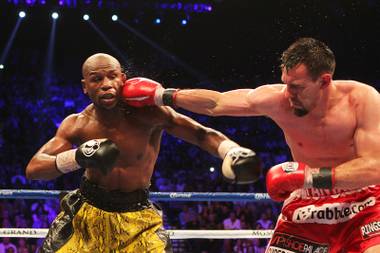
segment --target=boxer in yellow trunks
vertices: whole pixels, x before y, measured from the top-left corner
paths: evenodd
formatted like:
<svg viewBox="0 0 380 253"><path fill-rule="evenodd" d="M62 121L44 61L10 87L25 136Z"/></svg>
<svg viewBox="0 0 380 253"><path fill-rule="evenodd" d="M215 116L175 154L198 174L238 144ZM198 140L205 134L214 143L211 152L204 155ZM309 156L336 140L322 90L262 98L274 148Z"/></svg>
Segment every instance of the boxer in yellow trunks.
<svg viewBox="0 0 380 253"><path fill-rule="evenodd" d="M84 93L88 95L92 102L82 112L70 115L63 120L54 137L44 144L32 158L26 168L26 174L29 179L49 180L78 169L85 168L84 176L79 189L69 193L61 200L62 211L52 223L47 236L39 252L99 252L103 253L112 252L172 252L168 235L163 228L163 222L160 212L148 199L150 181L159 152L161 139L163 131L196 145L214 155L223 159L223 174L227 179L237 183L249 183L258 179L260 170L258 158L252 150L241 147L219 132L201 125L193 120L176 112L168 107L158 107L134 108L123 104L120 98L122 87L133 83L134 79L127 79L117 59L107 54L100 53L90 56L84 63L82 69L83 76L82 85Z"/></svg>

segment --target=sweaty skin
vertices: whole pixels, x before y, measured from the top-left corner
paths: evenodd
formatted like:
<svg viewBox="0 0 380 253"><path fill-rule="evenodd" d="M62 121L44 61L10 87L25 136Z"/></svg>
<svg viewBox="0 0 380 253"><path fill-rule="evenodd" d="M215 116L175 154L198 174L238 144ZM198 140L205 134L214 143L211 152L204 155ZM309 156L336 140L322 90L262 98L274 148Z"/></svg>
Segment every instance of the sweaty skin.
<svg viewBox="0 0 380 253"><path fill-rule="evenodd" d="M203 126L191 119L174 111L168 107L133 108L120 104L119 97L120 90L126 79L125 74L121 72L120 63L114 58L105 54L96 54L86 60L82 67L83 77L82 83L84 93L90 97L93 103L81 112L77 114L73 114L64 119L55 136L44 145L33 157L26 168L27 177L33 179L52 179L62 174L56 169L55 158L58 153L71 149L86 141L93 139L102 139L107 138L113 141L119 148L120 154L115 166L105 177L99 170L92 168L86 168L85 175L93 182L109 190L121 190L126 192L149 187L151 178L160 147L160 143L163 131L199 146L210 153L216 156L219 143L228 138L219 132Z"/></svg>
<svg viewBox="0 0 380 253"><path fill-rule="evenodd" d="M282 129L295 161L306 163L312 167L330 166L335 168L335 188L352 189L380 183L380 113L380 98L378 92L371 86L355 81L333 81L330 73L324 73L316 80L311 79L304 64L300 64L289 70L282 69L282 80L284 84L263 85L255 89L241 89L220 93L215 91L199 89L177 91L175 105L197 113L215 116L259 116L264 115L269 117L277 123ZM305 115L299 115L296 110L306 111Z"/></svg>

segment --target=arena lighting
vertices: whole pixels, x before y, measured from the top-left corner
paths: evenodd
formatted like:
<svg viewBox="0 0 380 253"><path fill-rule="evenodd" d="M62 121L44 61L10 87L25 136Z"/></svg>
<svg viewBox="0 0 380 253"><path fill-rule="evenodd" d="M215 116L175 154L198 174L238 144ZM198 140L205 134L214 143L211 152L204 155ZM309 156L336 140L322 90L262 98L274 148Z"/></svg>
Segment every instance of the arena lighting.
<svg viewBox="0 0 380 253"><path fill-rule="evenodd" d="M19 15L20 18L24 18L26 15L27 14L23 11L20 11L18 15Z"/></svg>
<svg viewBox="0 0 380 253"><path fill-rule="evenodd" d="M88 14L84 14L83 16L83 20L87 21L88 19L89 21L90 17Z"/></svg>
<svg viewBox="0 0 380 253"><path fill-rule="evenodd" d="M186 24L187 26L188 21L186 19L182 19L181 21L181 25L185 26Z"/></svg>
<svg viewBox="0 0 380 253"><path fill-rule="evenodd" d="M59 15L57 12L53 12L51 16L53 19L58 19Z"/></svg>
<svg viewBox="0 0 380 253"><path fill-rule="evenodd" d="M90 20L87 21L87 22L90 26L104 41L117 55L123 62L127 62L128 60L124 52L121 51L112 41L95 23ZM121 22L121 21L122 20L118 21Z"/></svg>
<svg viewBox="0 0 380 253"><path fill-rule="evenodd" d="M184 11L187 13L204 13L211 12L213 9L212 5L205 3L188 3L177 1L175 3L171 2L160 3L156 4L156 8L159 9L169 10L180 11Z"/></svg>
<svg viewBox="0 0 380 253"><path fill-rule="evenodd" d="M51 0L1 0L1 3L5 1L9 4L12 4L16 6L25 6L29 7L40 6L55 6L67 8L72 8L91 7L99 9L107 8L108 9L126 9L131 7L131 5L128 1L114 0ZM181 1L180 0L174 1L169 0L163 1L151 1L151 3L144 3L144 8L159 10L178 11L189 13L210 13L213 9L213 5L207 2L211 1L196 0L192 1L185 0Z"/></svg>
<svg viewBox="0 0 380 253"><path fill-rule="evenodd" d="M117 21L118 20L118 16L116 15L112 15L111 19L114 21Z"/></svg>
<svg viewBox="0 0 380 253"><path fill-rule="evenodd" d="M158 44L142 33L135 29L127 23L122 20L119 20L118 24L119 24L143 41L151 46L173 62L178 65L182 67L190 74L199 80L203 80L208 79L205 75L194 68L190 65L183 61L173 54L163 48Z"/></svg>
<svg viewBox="0 0 380 253"><path fill-rule="evenodd" d="M160 24L161 23L161 19L160 18L156 18L154 21L155 24Z"/></svg>
<svg viewBox="0 0 380 253"><path fill-rule="evenodd" d="M50 84L52 79L53 73L54 50L56 34L56 20L59 16L57 12L53 12L51 16L52 16L53 20L49 37L45 61L45 65L43 75L43 80L44 88L48 89L47 88Z"/></svg>
<svg viewBox="0 0 380 253"><path fill-rule="evenodd" d="M2 70L6 66L2 65L6 62L6 59L10 50L17 33L18 30L21 24L24 17L25 17L25 13L24 11L20 11L19 13L19 17L11 33L3 50L0 56L0 62L2 66Z"/></svg>

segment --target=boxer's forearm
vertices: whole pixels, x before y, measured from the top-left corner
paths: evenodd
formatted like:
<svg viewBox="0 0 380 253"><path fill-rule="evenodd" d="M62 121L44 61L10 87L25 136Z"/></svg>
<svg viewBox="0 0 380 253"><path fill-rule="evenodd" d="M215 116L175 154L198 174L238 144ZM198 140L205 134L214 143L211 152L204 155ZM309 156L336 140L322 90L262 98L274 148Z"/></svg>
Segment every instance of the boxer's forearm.
<svg viewBox="0 0 380 253"><path fill-rule="evenodd" d="M63 174L57 170L56 165L56 156L39 153L34 156L31 160L27 166L26 171L26 176L28 179L41 180L51 180Z"/></svg>
<svg viewBox="0 0 380 253"><path fill-rule="evenodd" d="M222 94L216 91L201 89L191 89L187 90L179 90L176 94L175 101L175 105L184 109L197 113L209 115L215 115L216 110L219 100Z"/></svg>
<svg viewBox="0 0 380 253"><path fill-rule="evenodd" d="M260 110L261 106L260 105L252 106L249 95L252 89L241 89L233 90L221 93L216 91L201 89L193 89L189 90L180 90L175 93L173 98L175 106L191 111L212 116L248 116L263 115Z"/></svg>
<svg viewBox="0 0 380 253"><path fill-rule="evenodd" d="M335 188L346 189L352 189L364 187L370 185L375 185L380 184L380 160L376 158L360 157L347 162L340 165L335 168Z"/></svg>

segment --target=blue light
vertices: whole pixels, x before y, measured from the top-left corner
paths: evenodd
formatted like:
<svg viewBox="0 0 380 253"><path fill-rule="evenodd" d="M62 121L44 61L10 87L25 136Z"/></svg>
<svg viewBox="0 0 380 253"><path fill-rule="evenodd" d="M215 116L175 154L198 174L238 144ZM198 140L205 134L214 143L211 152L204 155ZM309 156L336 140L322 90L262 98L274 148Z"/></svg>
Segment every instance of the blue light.
<svg viewBox="0 0 380 253"><path fill-rule="evenodd" d="M158 5L158 8L162 9L181 10L185 11L185 13L193 13L191 12L200 13L211 12L213 8L212 5L204 3L183 3L181 2L171 3L167 2L169 3L162 3Z"/></svg>
<svg viewBox="0 0 380 253"><path fill-rule="evenodd" d="M88 14L84 14L83 16L83 20L87 21L88 19L89 21L90 17Z"/></svg>
<svg viewBox="0 0 380 253"><path fill-rule="evenodd" d="M186 24L187 26L188 21L185 19L184 19L181 21L181 25L185 26Z"/></svg>
<svg viewBox="0 0 380 253"><path fill-rule="evenodd" d="M27 14L23 11L21 11L20 10L19 15L20 18L24 18L26 15Z"/></svg>
<svg viewBox="0 0 380 253"><path fill-rule="evenodd" d="M161 23L161 19L160 18L156 18L154 22L156 24L160 24Z"/></svg>
<svg viewBox="0 0 380 253"><path fill-rule="evenodd" d="M112 17L111 17L113 21L117 21L118 20L118 16L116 15L112 15Z"/></svg>

